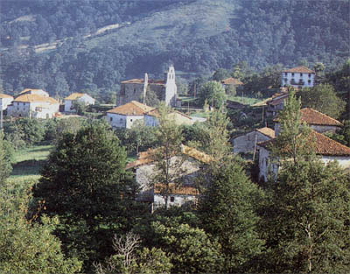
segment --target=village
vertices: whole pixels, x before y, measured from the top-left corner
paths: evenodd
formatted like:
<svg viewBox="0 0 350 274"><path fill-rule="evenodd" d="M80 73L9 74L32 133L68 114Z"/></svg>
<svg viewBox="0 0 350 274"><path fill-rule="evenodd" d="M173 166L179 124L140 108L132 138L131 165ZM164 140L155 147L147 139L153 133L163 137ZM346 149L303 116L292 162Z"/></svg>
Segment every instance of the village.
<svg viewBox="0 0 350 274"><path fill-rule="evenodd" d="M88 93L72 93L63 98L51 97L49 92L42 89L27 88L15 94L0 94L1 119L0 162L2 166L0 179L6 184L5 207L10 209L21 198L27 211L24 218L20 210L15 219L9 219L17 233L55 229L58 238L49 232L40 237L49 237L46 241L59 242L61 238L66 246L65 257L55 264L55 270L64 273L142 273L147 268L152 273L199 273L214 272L237 273L242 269L248 273L260 269L259 263L248 266L240 262L230 263L239 255L245 263L260 256L263 264L269 263L264 254L279 257L281 252L270 241L276 238L275 234L289 228L290 208L298 205L299 209L293 212L294 219L306 218L305 223L299 223L296 230L309 231L312 225L321 227L317 237L326 233L323 223L312 223L320 214L309 210L310 205L316 207L322 201L321 215L334 214L336 220L348 217L346 196L350 175L350 148L346 142L348 122L335 119L331 108L324 108L329 115L322 113L318 104L305 104L305 98L315 96L310 102L318 102L314 93L330 89L315 71L303 66L282 70L278 76L280 83L277 88L267 89L268 96L253 98L244 96L244 82L232 76L213 79L219 70L190 95L178 93L175 68L171 65L164 75L164 79L150 79L147 72L140 78L121 81L115 104L101 104ZM340 259L330 263L333 267L347 256L344 238L338 237L336 250L341 253ZM36 223L48 217L58 223L50 227ZM12 258L24 248L15 248L6 257ZM19 260L24 263L32 258L32 252L26 252L28 258ZM277 272L285 268L284 263L273 267ZM6 239L16 235L5 228ZM345 104L335 101L341 112ZM47 252L61 252L56 246ZM230 264L223 263L224 258L229 258ZM313 267L309 259L307 268ZM271 252L265 248L271 244ZM94 240L85 242L86 237ZM146 247L139 249L142 242Z"/></svg>
<svg viewBox="0 0 350 274"><path fill-rule="evenodd" d="M121 89L117 93L117 104L114 108L98 113L113 129L130 129L143 126L150 127L158 127L161 113L157 107L152 107L145 104L147 95L151 91L155 94L159 101L170 107L167 117L178 126L184 125L191 126L196 123L203 123L207 119L194 115L186 114L181 107L182 101L177 92L175 68L171 65L163 80L157 80L149 79L146 72L144 79L134 79L121 81ZM279 135L281 128L278 113L283 110L289 95L289 90L315 86L315 72L303 66L282 71L280 90L271 97L252 105L251 108L260 109L263 121L270 120L269 127L254 128L231 139L232 153L240 155L248 161L258 161L258 181L268 181L270 174L278 175L278 164L274 163L269 147ZM212 157L194 148L182 144L181 155L174 155L172 161L176 161L176 158L185 156L181 173L175 176L187 180L179 186L172 185L169 190L169 196L161 194L162 185L152 181L155 175L155 160L152 155L154 148L146 151L137 151L136 159L128 163L126 168L133 171L137 183L142 190L137 199L152 204L151 208L164 206L169 198L170 205L181 206L189 202L195 204L200 193L194 182L195 174L211 161ZM86 93L73 93L59 101L49 96L49 93L41 89L33 89L27 88L14 97L6 94L0 94L2 122L7 120L24 118L41 119L61 119L79 116L80 109L96 105L96 100ZM301 121L309 126L316 141L316 154L322 162L337 161L342 168L350 169L350 148L326 136L325 133L335 133L343 127L342 123L312 108L303 108L300 110L301 116ZM248 119L247 114L242 111L245 106L241 103L227 100L227 109L242 110L237 112L237 116L243 115L243 119ZM223 80L219 83L225 88L238 87L244 85L240 80L231 77ZM215 107L208 105L206 112L210 112Z"/></svg>

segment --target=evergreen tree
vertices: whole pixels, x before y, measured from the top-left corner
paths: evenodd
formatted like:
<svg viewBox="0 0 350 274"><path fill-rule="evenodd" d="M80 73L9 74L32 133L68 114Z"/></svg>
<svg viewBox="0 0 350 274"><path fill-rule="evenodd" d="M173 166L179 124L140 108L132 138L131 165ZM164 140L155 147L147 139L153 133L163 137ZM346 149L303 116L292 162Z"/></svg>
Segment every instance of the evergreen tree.
<svg viewBox="0 0 350 274"><path fill-rule="evenodd" d="M224 272L228 273L245 272L253 271L253 260L262 250L263 241L259 238L257 226L259 219L255 211L257 199L262 197L260 192L254 184L250 181L242 168L235 161L227 161L226 163L211 170L208 189L203 194L199 204L200 219L205 230L219 240L225 257L225 267Z"/></svg>
<svg viewBox="0 0 350 274"><path fill-rule="evenodd" d="M47 162L42 171L42 177L39 184L35 186L34 196L46 203L43 212L49 216L59 215L61 224L56 231L65 245L66 250L71 251L77 249L80 255L88 265L93 261L102 258L112 251L106 247L113 234L129 225L128 220L133 199L132 193L133 187L128 181L125 171L126 155L124 148L120 146L118 138L103 124L91 124L79 130L76 134L66 133L58 142L56 149L50 154ZM125 209L130 205L129 212Z"/></svg>
<svg viewBox="0 0 350 274"><path fill-rule="evenodd" d="M0 130L0 183L5 181L6 179L10 174L12 170L11 164L9 160L9 156L8 154L9 148L8 150L6 142L3 138L4 135L2 130Z"/></svg>
<svg viewBox="0 0 350 274"><path fill-rule="evenodd" d="M266 267L269 272L282 273L292 272L303 273L348 273L350 269L350 232L349 228L350 214L349 200L350 196L350 178L336 163L324 164L316 160L311 161L287 162L283 163L283 167L279 174L277 182L272 182L268 189L271 194L270 203L264 210L265 224L268 252L265 258Z"/></svg>

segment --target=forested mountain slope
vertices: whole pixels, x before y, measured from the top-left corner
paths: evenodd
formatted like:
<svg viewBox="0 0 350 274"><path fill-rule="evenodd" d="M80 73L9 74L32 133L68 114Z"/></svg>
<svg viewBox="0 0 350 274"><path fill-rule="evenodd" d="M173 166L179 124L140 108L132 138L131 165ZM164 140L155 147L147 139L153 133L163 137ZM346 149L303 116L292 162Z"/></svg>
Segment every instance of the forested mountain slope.
<svg viewBox="0 0 350 274"><path fill-rule="evenodd" d="M109 100L122 78L139 77L146 71L159 77L170 62L174 63L176 69L188 73L209 73L220 67L229 68L240 61L247 61L252 66L259 69L271 64L281 63L286 66L296 65L303 59L311 62L324 62L328 68L341 64L349 55L350 2L346 0L326 1L298 0L215 0L151 1L147 0L133 1L115 1L71 0L53 1L35 0L31 1L1 1L1 85L5 92L18 91L25 87L38 87L46 89L53 95L63 96L72 91L88 91L104 100ZM51 50L39 50L37 46L45 43L51 43Z"/></svg>

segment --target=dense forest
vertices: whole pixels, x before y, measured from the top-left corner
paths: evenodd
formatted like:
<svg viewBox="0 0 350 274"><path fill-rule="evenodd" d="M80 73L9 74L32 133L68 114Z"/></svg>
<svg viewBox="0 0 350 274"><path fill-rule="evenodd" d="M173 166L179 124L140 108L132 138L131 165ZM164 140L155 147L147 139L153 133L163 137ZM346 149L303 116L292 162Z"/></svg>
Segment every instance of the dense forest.
<svg viewBox="0 0 350 274"><path fill-rule="evenodd" d="M219 68L232 69L237 63L245 61L256 70L261 70L270 65L279 63L287 67L307 62L311 65L321 61L330 70L342 64L349 55L349 1L312 1L280 0L276 1L258 0L229 0L212 1L208 0L186 1L95 1L88 0L74 1L69 0L55 1L33 0L35 1L2 1L1 6L0 46L1 56L1 77L0 88L7 93L15 93L27 87L46 89L53 96L64 96L71 92L85 91L95 96L102 102L112 102L121 80L132 77L140 77L146 71L155 77L160 77L168 64L173 63L180 76L187 78L201 74L209 74ZM172 17L186 12L186 18L177 19ZM104 26L114 26L119 25L106 30Z"/></svg>

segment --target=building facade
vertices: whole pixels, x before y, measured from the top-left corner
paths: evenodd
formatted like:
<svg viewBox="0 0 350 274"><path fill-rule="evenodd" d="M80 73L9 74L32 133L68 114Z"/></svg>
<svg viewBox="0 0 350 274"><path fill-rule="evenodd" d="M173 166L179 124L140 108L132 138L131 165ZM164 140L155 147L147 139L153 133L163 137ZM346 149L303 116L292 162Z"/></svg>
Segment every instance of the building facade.
<svg viewBox="0 0 350 274"><path fill-rule="evenodd" d="M286 70L285 69L282 73L282 81L281 85L284 86L303 87L313 87L315 83L315 71L311 70L304 66L301 66Z"/></svg>
<svg viewBox="0 0 350 274"><path fill-rule="evenodd" d="M64 111L67 112L76 112L75 105L76 102L80 102L84 104L85 106L90 105L94 105L96 100L89 95L85 93L73 93L64 99Z"/></svg>
<svg viewBox="0 0 350 274"><path fill-rule="evenodd" d="M165 80L153 80L148 78L148 74L146 72L144 79L134 79L123 81L121 83L121 88L119 92L117 92L117 105L119 106L127 103L131 101L138 101L145 102L145 99L149 90L155 93L156 97L161 101L164 101L166 105L176 106L177 94L177 88L175 80L175 70L173 66L170 66L168 71L165 76Z"/></svg>

